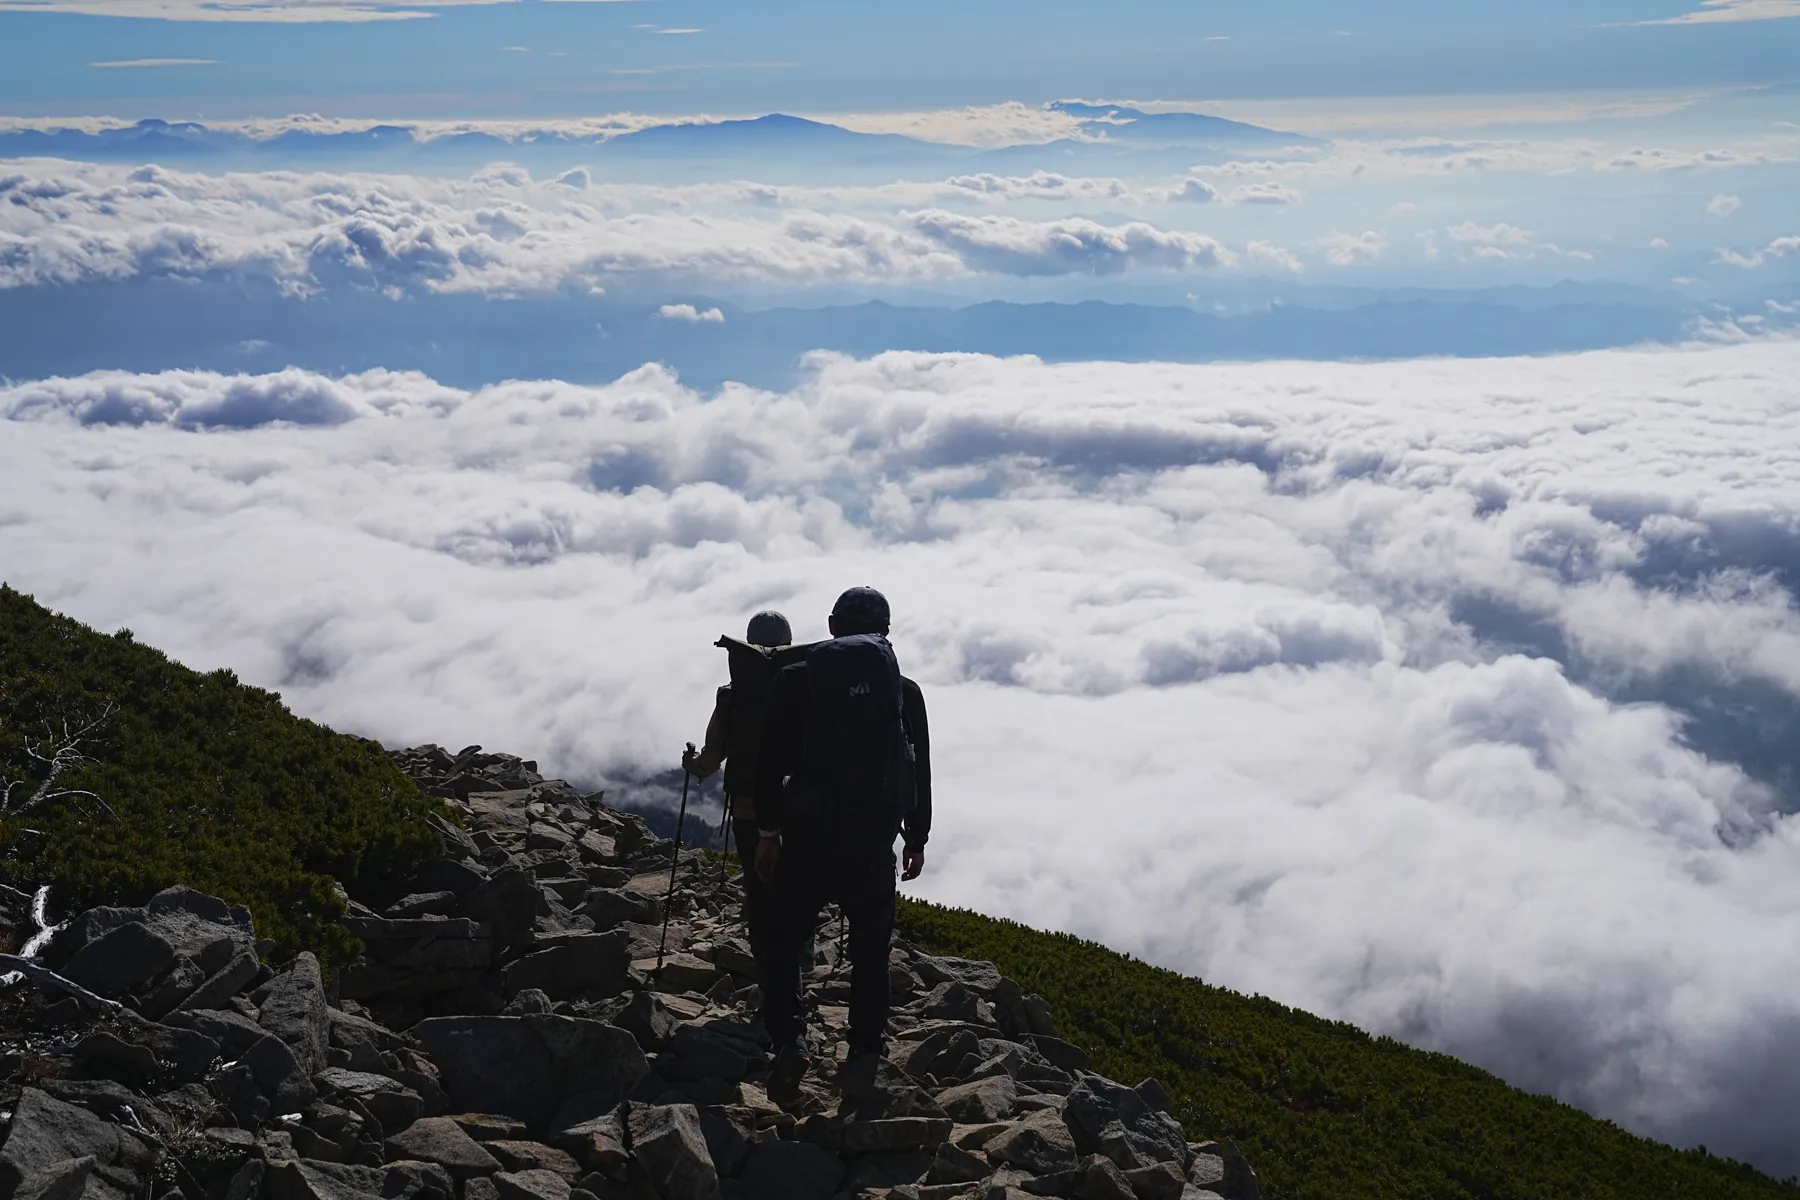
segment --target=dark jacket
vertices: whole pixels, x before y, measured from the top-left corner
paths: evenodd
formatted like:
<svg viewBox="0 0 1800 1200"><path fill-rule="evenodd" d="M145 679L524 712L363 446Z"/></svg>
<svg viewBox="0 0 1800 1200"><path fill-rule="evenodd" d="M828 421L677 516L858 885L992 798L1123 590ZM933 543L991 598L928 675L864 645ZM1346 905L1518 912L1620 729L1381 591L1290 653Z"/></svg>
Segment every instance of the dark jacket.
<svg viewBox="0 0 1800 1200"><path fill-rule="evenodd" d="M809 698L806 663L798 663L782 669L774 684L756 778L756 815L759 828L765 832L781 830L784 815L783 780L804 770L805 736ZM929 733L926 709L921 690L915 682L903 677L903 721L915 754L916 803L902 821L902 834L907 848L922 848L928 841L932 816L932 798Z"/></svg>

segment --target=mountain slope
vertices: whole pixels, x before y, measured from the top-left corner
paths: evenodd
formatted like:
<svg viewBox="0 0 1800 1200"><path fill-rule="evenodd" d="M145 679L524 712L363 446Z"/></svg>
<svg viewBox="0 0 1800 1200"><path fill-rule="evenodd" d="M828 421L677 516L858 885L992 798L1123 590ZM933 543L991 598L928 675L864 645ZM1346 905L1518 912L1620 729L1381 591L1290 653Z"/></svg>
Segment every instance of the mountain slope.
<svg viewBox="0 0 1800 1200"><path fill-rule="evenodd" d="M1267 1196L1284 1200L1575 1200L1702 1200L1800 1196L1800 1185L1779 1182L1743 1164L1643 1139L1547 1097L1530 1095L1449 1056L1418 1050L1257 997L1247 997L1154 967L1096 944L962 911L902 900L898 925L904 935L928 952L993 960L1003 973L1048 1000L1061 1035L1089 1050L1096 1071L1129 1082L1153 1075L1165 1086L1191 1139L1233 1136L1256 1168Z"/></svg>
<svg viewBox="0 0 1800 1200"><path fill-rule="evenodd" d="M289 714L276 694L241 684L229 671L197 673L134 641L127 630L109 637L49 610L0 583L0 785L16 780L9 809L0 808L0 877L52 883L58 906L141 902L166 886L184 883L252 909L259 930L286 950L315 949L329 959L346 955L353 943L339 922L344 907L332 881L401 869L440 849L425 814L439 810L378 747ZM65 721L71 730L96 724L77 750L82 756L52 786L92 792L106 807L79 795L26 812L24 803L49 773L41 759L62 743Z"/></svg>

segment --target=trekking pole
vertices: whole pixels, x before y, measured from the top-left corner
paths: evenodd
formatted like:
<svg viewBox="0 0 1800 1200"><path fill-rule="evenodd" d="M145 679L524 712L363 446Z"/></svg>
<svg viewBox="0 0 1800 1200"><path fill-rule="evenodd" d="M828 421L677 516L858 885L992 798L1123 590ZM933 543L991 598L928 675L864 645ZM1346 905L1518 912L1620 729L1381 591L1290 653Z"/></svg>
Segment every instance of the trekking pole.
<svg viewBox="0 0 1800 1200"><path fill-rule="evenodd" d="M721 859L718 882L719 887L725 883L729 858L730 843L732 834L730 797L726 796L724 807L724 816L721 827L721 845L720 849Z"/></svg>
<svg viewBox="0 0 1800 1200"><path fill-rule="evenodd" d="M687 744L688 755L683 759L683 785L667 894L665 902L656 972L659 980L665 954L670 913L675 886L691 776L686 764L695 751L695 746L691 742Z"/></svg>

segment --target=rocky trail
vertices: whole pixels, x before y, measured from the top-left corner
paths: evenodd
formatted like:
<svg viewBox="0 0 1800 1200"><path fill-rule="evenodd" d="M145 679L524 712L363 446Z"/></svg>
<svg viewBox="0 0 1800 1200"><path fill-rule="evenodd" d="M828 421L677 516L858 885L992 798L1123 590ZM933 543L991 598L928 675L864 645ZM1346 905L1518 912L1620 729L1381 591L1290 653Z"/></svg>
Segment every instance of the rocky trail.
<svg viewBox="0 0 1800 1200"><path fill-rule="evenodd" d="M740 885L712 857L682 852L644 824L513 756L421 746L392 756L426 790L460 807L464 826L438 821L447 852L379 894L350 895L345 924L367 949L329 973L307 952L275 966L247 911L186 888L169 888L140 907L82 911L45 939L29 893L0 892L0 922L35 970L0 990L0 1200L358 1200L790 1200L1068 1197L1077 1200L1258 1200L1256 1177L1230 1142L1189 1143L1154 1079L1129 1087L1090 1072L1084 1051L1057 1037L1045 1005L985 962L932 956L896 937L889 959L895 1006L888 1057L871 1096L853 1104L835 1093L831 1057L843 1057L849 983L834 916L822 923L806 998L821 1061L785 1108L763 1090L772 1053L755 1015L760 999L742 926ZM668 911L668 953L657 963L671 865L678 881Z"/></svg>

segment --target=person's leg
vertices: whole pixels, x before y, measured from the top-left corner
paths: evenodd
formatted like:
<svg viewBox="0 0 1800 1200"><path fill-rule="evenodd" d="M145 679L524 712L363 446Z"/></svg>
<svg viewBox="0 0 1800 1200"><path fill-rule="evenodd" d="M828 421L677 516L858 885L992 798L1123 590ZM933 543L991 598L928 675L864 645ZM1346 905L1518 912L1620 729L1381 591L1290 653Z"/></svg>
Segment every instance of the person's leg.
<svg viewBox="0 0 1800 1200"><path fill-rule="evenodd" d="M818 866L796 864L784 859L778 867L768 897L767 981L764 987L764 1022L773 1044L778 1047L794 1040L803 1030L800 970L800 951L803 940L809 935L825 899L825 878Z"/></svg>
<svg viewBox="0 0 1800 1200"><path fill-rule="evenodd" d="M874 858L842 865L836 896L849 921L848 950L851 963L851 977L849 1047L851 1055L880 1054L884 1049L890 1002L889 958L895 915L895 864L892 852L883 852Z"/></svg>
<svg viewBox="0 0 1800 1200"><path fill-rule="evenodd" d="M737 855L743 878L743 913L748 941L759 972L758 982L767 990L770 905L770 887L757 874L754 867L755 852L760 836L754 819L734 819L733 835L737 843Z"/></svg>

